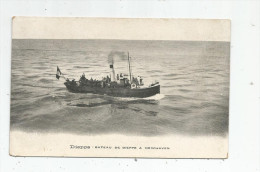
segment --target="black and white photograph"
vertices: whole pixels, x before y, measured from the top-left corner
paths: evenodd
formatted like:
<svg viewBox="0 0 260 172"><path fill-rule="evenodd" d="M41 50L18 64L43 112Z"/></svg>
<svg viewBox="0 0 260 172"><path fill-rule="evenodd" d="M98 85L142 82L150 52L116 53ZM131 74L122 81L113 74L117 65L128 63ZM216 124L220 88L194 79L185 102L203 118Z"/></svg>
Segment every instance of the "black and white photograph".
<svg viewBox="0 0 260 172"><path fill-rule="evenodd" d="M104 25L108 25L108 30L114 29L114 33L126 34L130 31L140 30L132 39L123 37L119 39L118 34L114 37L81 37L71 38L68 30L75 32L84 32L84 26L78 30L79 25L73 25L73 19L66 23L66 18L58 19L57 23L50 18L44 20L58 26L61 19L68 25L62 30L49 31L48 25L40 32L49 32L53 35L59 32L68 38L60 38L54 37L30 38L31 32L26 30L26 22L22 23L23 19L28 20L31 24L38 20L37 18L13 18L13 32L22 33L25 37L13 36L12 43L11 83L10 152L12 156L49 156L116 157L203 158L228 158L229 100L230 62L230 43L228 35L230 35L230 21L226 20L201 20L194 22L190 20L163 20L163 28L167 27L167 23L174 23L179 28L169 27L167 31L177 34L181 32L183 37L199 33L198 28L207 27L213 29L217 25L225 31L228 39L218 40L207 40L207 36L197 35L202 37L195 40L183 39L167 39L166 32L160 33L155 26L162 23L160 19L153 21L143 19L143 24L140 20L129 19L127 25L116 27L125 23L124 19L113 20L105 19L96 20L92 25L99 28ZM195 23L196 27L182 30L187 23ZM154 39L146 39L147 35L156 35ZM32 27L33 32L38 32L37 28ZM208 33L213 37L219 33ZM92 32L86 27L85 33ZM101 34L103 28L95 32ZM144 34L139 40L138 34ZM146 32L145 27L152 27ZM90 24L86 18L86 25Z"/></svg>

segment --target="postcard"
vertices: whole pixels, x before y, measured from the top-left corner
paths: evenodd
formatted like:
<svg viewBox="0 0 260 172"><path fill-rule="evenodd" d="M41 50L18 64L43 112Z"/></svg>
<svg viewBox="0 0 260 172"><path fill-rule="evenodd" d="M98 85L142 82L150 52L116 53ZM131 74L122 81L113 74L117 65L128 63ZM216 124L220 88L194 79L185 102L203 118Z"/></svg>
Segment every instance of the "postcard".
<svg viewBox="0 0 260 172"><path fill-rule="evenodd" d="M49 156L72 157L127 157L150 158L228 158L229 95L230 70L230 20L206 19L163 19L141 18L78 18L38 17L12 17L12 49L10 132L10 156Z"/></svg>

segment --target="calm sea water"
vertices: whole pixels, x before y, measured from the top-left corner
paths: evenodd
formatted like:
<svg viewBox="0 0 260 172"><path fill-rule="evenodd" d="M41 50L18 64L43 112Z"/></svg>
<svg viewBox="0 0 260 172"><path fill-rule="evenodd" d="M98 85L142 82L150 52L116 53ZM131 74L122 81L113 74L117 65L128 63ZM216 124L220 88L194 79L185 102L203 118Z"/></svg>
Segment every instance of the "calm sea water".
<svg viewBox="0 0 260 172"><path fill-rule="evenodd" d="M215 135L224 136L228 133L229 87L229 43L223 42L197 42L175 41L137 41L115 40L13 40L12 60L11 95L11 129L32 132L61 132L81 134L95 134L116 133L130 135L143 135L147 136L167 134L198 135ZM146 98L116 98L104 95L71 93L65 88L63 79L57 80L55 77L57 64L68 78L79 79L81 74L85 73L86 77L99 79L109 74L109 54L113 54L116 73L127 73L127 62L124 55L128 50L132 59L132 68L133 74L143 76L144 82L148 84L155 81L159 81L161 85L161 94Z"/></svg>

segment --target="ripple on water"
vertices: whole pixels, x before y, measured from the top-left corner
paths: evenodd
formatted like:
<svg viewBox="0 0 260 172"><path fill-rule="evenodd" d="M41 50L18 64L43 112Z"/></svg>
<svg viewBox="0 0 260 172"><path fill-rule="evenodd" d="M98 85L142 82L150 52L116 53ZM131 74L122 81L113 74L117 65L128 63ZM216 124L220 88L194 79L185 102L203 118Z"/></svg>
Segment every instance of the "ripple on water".
<svg viewBox="0 0 260 172"><path fill-rule="evenodd" d="M23 130L45 132L51 131L58 132L69 132L83 134L108 133L116 133L146 135L154 135L175 133L189 135L205 135L209 134L224 135L228 132L228 101L229 79L229 44L219 42L215 43L209 42L145 41L99 40L14 40L12 54L11 112L11 127L16 127ZM56 80L55 76L58 65L64 74L70 78L74 77L78 79L83 72L88 77L101 78L110 72L107 56L114 50L125 52L129 51L132 58L132 71L134 76L142 76L146 85L155 80L161 83L161 93L147 98L114 98L106 95L84 94L69 93L61 80ZM114 64L117 73L128 73L127 62L115 56Z"/></svg>

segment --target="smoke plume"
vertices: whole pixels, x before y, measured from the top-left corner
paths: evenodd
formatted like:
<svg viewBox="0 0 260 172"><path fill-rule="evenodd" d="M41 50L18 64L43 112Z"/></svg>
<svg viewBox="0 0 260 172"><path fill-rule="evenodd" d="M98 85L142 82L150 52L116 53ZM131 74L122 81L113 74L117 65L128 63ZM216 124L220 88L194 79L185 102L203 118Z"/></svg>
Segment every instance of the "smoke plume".
<svg viewBox="0 0 260 172"><path fill-rule="evenodd" d="M111 64L115 64L113 63L117 60L123 61L127 59L127 53L122 51L111 51L109 55L108 56L108 63Z"/></svg>

